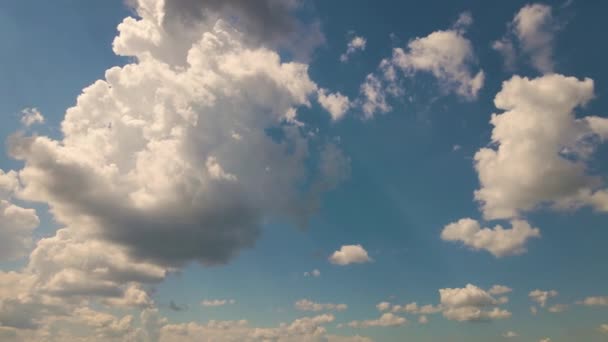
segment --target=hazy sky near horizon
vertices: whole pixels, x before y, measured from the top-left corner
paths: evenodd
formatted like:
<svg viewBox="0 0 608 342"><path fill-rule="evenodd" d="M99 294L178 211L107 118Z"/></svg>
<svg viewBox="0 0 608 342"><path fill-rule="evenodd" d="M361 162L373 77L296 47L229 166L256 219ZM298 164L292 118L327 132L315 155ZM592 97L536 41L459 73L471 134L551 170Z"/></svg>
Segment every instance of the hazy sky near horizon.
<svg viewBox="0 0 608 342"><path fill-rule="evenodd" d="M0 133L3 148L0 158L0 341L463 341L599 342L608 340L608 176L608 69L605 65L606 4L601 1L460 1L140 0L46 1L22 0L0 3Z"/></svg>

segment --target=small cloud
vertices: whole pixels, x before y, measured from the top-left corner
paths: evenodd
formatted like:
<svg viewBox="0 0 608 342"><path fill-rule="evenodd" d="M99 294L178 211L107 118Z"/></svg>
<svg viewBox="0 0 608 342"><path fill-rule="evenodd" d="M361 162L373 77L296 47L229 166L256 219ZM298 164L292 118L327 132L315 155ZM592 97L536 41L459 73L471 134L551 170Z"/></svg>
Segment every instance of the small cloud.
<svg viewBox="0 0 608 342"><path fill-rule="evenodd" d="M566 311L568 307L568 305L564 304L556 304L548 308L548 311L552 313L560 313Z"/></svg>
<svg viewBox="0 0 608 342"><path fill-rule="evenodd" d="M212 300L203 300L201 303L202 306L207 307L218 307L226 305L232 305L236 303L236 300L232 299L214 299Z"/></svg>
<svg viewBox="0 0 608 342"><path fill-rule="evenodd" d="M421 315L418 320L418 323L421 324L426 324L430 321L429 320L426 315Z"/></svg>
<svg viewBox="0 0 608 342"><path fill-rule="evenodd" d="M31 126L38 123L44 123L45 120L43 116L37 108L24 108L21 112L22 116L21 119L21 123L27 127Z"/></svg>
<svg viewBox="0 0 608 342"><path fill-rule="evenodd" d="M295 302L294 307L299 310L304 311L311 311L315 312L322 311L344 311L349 307L345 304L323 303L317 303L307 299L302 299Z"/></svg>
<svg viewBox="0 0 608 342"><path fill-rule="evenodd" d="M455 151L459 151L462 147L460 145L456 144L452 146L452 150Z"/></svg>
<svg viewBox="0 0 608 342"><path fill-rule="evenodd" d="M320 277L321 273L318 269L315 269L309 272L304 272L304 276L307 277Z"/></svg>
<svg viewBox="0 0 608 342"><path fill-rule="evenodd" d="M511 331L506 331L508 332L505 332L502 336L506 338L512 338L520 336L515 332Z"/></svg>
<svg viewBox="0 0 608 342"><path fill-rule="evenodd" d="M330 263L343 266L354 263L366 263L372 261L367 252L360 244L356 245L343 245L340 250L334 252L329 258Z"/></svg>
<svg viewBox="0 0 608 342"><path fill-rule="evenodd" d="M349 327L356 328L379 327L393 327L405 325L408 322L406 318L389 313L383 313L380 318L373 320L356 321L352 321L347 324Z"/></svg>
<svg viewBox="0 0 608 342"><path fill-rule="evenodd" d="M355 36L347 45L347 49L345 53L343 53L340 57L340 61L343 62L347 62L350 56L356 52L359 51L364 51L366 47L366 42L367 42L365 38L361 36Z"/></svg>

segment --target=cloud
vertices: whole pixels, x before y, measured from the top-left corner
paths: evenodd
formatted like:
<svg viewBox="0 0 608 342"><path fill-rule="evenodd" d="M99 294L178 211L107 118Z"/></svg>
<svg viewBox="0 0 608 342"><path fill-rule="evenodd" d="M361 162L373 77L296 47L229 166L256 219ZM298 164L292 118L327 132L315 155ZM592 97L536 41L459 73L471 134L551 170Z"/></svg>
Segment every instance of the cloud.
<svg viewBox="0 0 608 342"><path fill-rule="evenodd" d="M364 51L366 47L367 42L365 38L361 36L356 36L351 39L347 45L347 49L345 53L343 53L340 57L340 61L342 62L346 62L348 61L350 56L356 52L359 51Z"/></svg>
<svg viewBox="0 0 608 342"><path fill-rule="evenodd" d="M367 251L360 245L343 245L339 250L334 252L329 258L330 263L342 266L355 263L365 263L373 261L368 255Z"/></svg>
<svg viewBox="0 0 608 342"><path fill-rule="evenodd" d="M431 73L440 83L443 90L447 92L453 92L466 99L471 100L475 99L484 82L484 73L481 69L474 75L471 70L476 60L471 42L463 36L464 31L454 29L442 31L436 31L425 37L415 39L409 42L406 49L396 48L393 53L392 63L407 75L422 71Z"/></svg>
<svg viewBox="0 0 608 342"><path fill-rule="evenodd" d="M493 285L487 292L493 295L500 295L512 292L513 290L509 287L502 285Z"/></svg>
<svg viewBox="0 0 608 342"><path fill-rule="evenodd" d="M19 189L20 185L16 171L3 172L0 168L0 261L14 260L24 256L30 251L33 245L32 233L34 229L38 227L40 221L34 209L24 208L12 203L12 198Z"/></svg>
<svg viewBox="0 0 608 342"><path fill-rule="evenodd" d="M28 127L33 125L35 124L39 124L44 123L45 120L43 116L37 108L24 108L21 112L22 116L21 118L21 122L24 126Z"/></svg>
<svg viewBox="0 0 608 342"><path fill-rule="evenodd" d="M286 217L299 224L306 221L324 187L302 188L302 181L312 179L311 184L327 183L322 169L308 173L306 164L311 154L320 152L310 148L310 139L305 130L286 122L285 113L299 106L310 106L309 98L317 92L317 85L308 78L307 65L295 62L282 62L278 53L263 47L249 47L242 34L220 19L206 32L190 28L182 43L189 44L185 65L171 65L151 51L147 53L128 49L142 49L151 44L169 50L173 41L155 40L155 30L163 30L154 19L161 14L144 12L140 21L125 20L120 26L115 48L136 58L134 63L108 69L105 78L84 89L75 106L69 109L62 124L63 138L58 140L43 136L17 137L10 142L12 156L24 162L26 166L18 172L24 188L20 195L25 199L48 204L58 222L82 239L101 239L124 247L130 256L165 266L180 266L192 259L206 265L225 264L243 249L252 247L259 236L262 222ZM267 133L270 128L279 129L282 139L276 139ZM147 28L149 35L142 36L142 28ZM198 38L191 43L187 38L194 35ZM241 139L233 139L235 132Z"/></svg>
<svg viewBox="0 0 608 342"><path fill-rule="evenodd" d="M402 326L408 323L406 318L395 315L392 313L383 313L378 319L372 320L356 321L352 321L347 324L349 327L356 328L379 327L391 327Z"/></svg>
<svg viewBox="0 0 608 342"><path fill-rule="evenodd" d="M538 341L540 342L551 342L551 339L549 338L542 338L542 339Z"/></svg>
<svg viewBox="0 0 608 342"><path fill-rule="evenodd" d="M342 119L351 105L348 97L343 95L339 92L327 94L327 90L323 89L320 89L317 94L319 103L323 108L329 112L333 121L338 121Z"/></svg>
<svg viewBox="0 0 608 342"><path fill-rule="evenodd" d="M376 307L378 311L386 311L390 309L391 305L391 303L387 302L381 302L377 304Z"/></svg>
<svg viewBox="0 0 608 342"><path fill-rule="evenodd" d="M511 318L511 312L497 307L502 302L492 297L489 293L478 287L468 283L464 288L445 288L439 290L441 307L443 307L443 315L449 320L453 320L462 322L467 321L484 321Z"/></svg>
<svg viewBox="0 0 608 342"><path fill-rule="evenodd" d="M548 309L549 312L554 313L560 313L565 311L568 309L568 305L564 304L557 304L550 306Z"/></svg>
<svg viewBox="0 0 608 342"><path fill-rule="evenodd" d="M362 110L364 114L364 118L369 119L373 117L377 113L385 113L391 110L392 108L387 102L387 93L380 79L373 74L369 74L361 85L360 88L360 94L362 98L360 100Z"/></svg>
<svg viewBox="0 0 608 342"><path fill-rule="evenodd" d="M319 277L321 276L321 272L317 269L314 269L310 272L304 272L304 276L307 277Z"/></svg>
<svg viewBox="0 0 608 342"><path fill-rule="evenodd" d="M290 323L271 328L264 328L251 326L248 321L244 320L232 321L218 321L212 320L205 324L195 323L168 324L163 326L160 331L160 341L199 341L203 340L222 341L306 341L315 342L328 341L370 341L360 336L347 337L343 336L328 335L323 325L333 322L335 319L334 315L325 314L312 317L307 317L299 318Z"/></svg>
<svg viewBox="0 0 608 342"><path fill-rule="evenodd" d="M412 302L405 305L392 305L391 311L395 313L399 312L403 312L413 314L434 314L442 311L443 308L440 306L434 306L430 304L419 306L416 302Z"/></svg>
<svg viewBox="0 0 608 342"><path fill-rule="evenodd" d="M496 257L501 257L521 254L525 252L525 245L528 239L533 238L540 237L540 233L539 229L531 227L526 221L516 220L511 221L512 229L504 229L502 226L498 225L492 229L488 228L481 228L480 224L475 220L469 218L465 218L445 226L441 234L441 238L446 241L460 242L474 250L486 250L491 253Z"/></svg>
<svg viewBox="0 0 608 342"><path fill-rule="evenodd" d="M506 331L508 332L505 332L502 336L506 338L514 338L519 336L516 332L510 331Z"/></svg>
<svg viewBox="0 0 608 342"><path fill-rule="evenodd" d="M344 311L349 307L345 304L323 303L316 303L307 299L302 299L295 302L294 307L301 311L312 311L316 312L321 311Z"/></svg>
<svg viewBox="0 0 608 342"><path fill-rule="evenodd" d="M538 303L541 307L545 307L548 300L549 299L558 295L558 292L554 290L542 291L544 290L535 289L537 290L534 290L529 293L529 297L532 301Z"/></svg>
<svg viewBox="0 0 608 342"><path fill-rule="evenodd" d="M537 4L528 4L521 8L508 25L508 32L499 40L493 42L492 47L503 55L507 69L512 70L515 68L520 54L528 58L531 65L540 72L545 74L553 72L554 68L553 54L555 34L561 27L553 16L551 7L547 5L535 3Z"/></svg>
<svg viewBox="0 0 608 342"><path fill-rule="evenodd" d="M420 317L419 315L418 322L420 324L428 324L429 322L429 320L427 316L425 315L421 315Z"/></svg>
<svg viewBox="0 0 608 342"><path fill-rule="evenodd" d="M236 303L237 302L233 299L214 299L210 300L206 299L202 301L201 300L201 305L205 307L218 307L228 305L232 305Z"/></svg>
<svg viewBox="0 0 608 342"><path fill-rule="evenodd" d="M603 333L608 334L608 324L601 324L599 328L599 330Z"/></svg>
<svg viewBox="0 0 608 342"><path fill-rule="evenodd" d="M587 103L593 98L593 81L589 79L581 80L556 74L532 79L515 76L503 83L502 89L494 99L495 106L505 112L493 114L490 121L493 126L491 147L484 147L475 154L475 166L481 186L475 193L475 198L480 204L485 219L505 219L518 217L523 213L536 209L541 205L548 205L557 210L569 209L588 205L600 211L608 211L608 191L601 188L603 184L600 178L587 174L587 165L597 145L608 137L608 119L594 116L575 117L574 109Z"/></svg>
<svg viewBox="0 0 608 342"><path fill-rule="evenodd" d="M608 296L595 296L591 297L586 297L583 301L577 302L577 304L581 304L587 306L608 306Z"/></svg>

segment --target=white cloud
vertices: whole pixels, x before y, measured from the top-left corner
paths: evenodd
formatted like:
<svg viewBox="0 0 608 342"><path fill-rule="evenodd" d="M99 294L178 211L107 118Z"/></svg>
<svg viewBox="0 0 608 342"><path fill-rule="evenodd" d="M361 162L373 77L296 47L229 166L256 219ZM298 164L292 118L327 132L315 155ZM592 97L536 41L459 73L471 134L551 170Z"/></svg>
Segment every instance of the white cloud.
<svg viewBox="0 0 608 342"><path fill-rule="evenodd" d="M480 202L484 217L488 219L504 219L517 217L542 205L549 205L556 210L588 205L602 211L608 210L608 191L601 189L602 181L597 177L586 174L587 164L597 143L607 138L604 126L608 123L608 119L588 116L576 119L574 109L587 103L593 96L593 83L591 79L579 80L575 78L553 74L533 79L515 76L503 83L502 89L496 96L494 101L497 108L504 109L503 113L493 114L490 122L493 126L492 139L493 147L484 147L475 154L475 165L481 186L475 193L475 199Z"/></svg>
<svg viewBox="0 0 608 342"><path fill-rule="evenodd" d="M529 297L532 301L538 303L541 307L545 307L548 300L549 299L558 296L558 292L555 290L551 290L545 291L537 289L535 290L534 290L529 293Z"/></svg>
<svg viewBox="0 0 608 342"><path fill-rule="evenodd" d="M319 277L321 276L321 272L317 269L313 269L312 271L308 272L304 272L304 276L307 277Z"/></svg>
<svg viewBox="0 0 608 342"><path fill-rule="evenodd" d="M362 99L360 100L362 109L364 114L364 118L369 119L373 117L377 113L385 113L391 110L392 108L387 101L387 91L379 78L372 74L368 74L360 88L360 92Z"/></svg>
<svg viewBox="0 0 608 342"><path fill-rule="evenodd" d="M427 316L425 315L421 315L420 317L419 315L418 322L420 324L425 324L429 323L429 320Z"/></svg>
<svg viewBox="0 0 608 342"><path fill-rule="evenodd" d="M502 336L506 338L514 338L519 336L516 332L512 331L509 331L505 332Z"/></svg>
<svg viewBox="0 0 608 342"><path fill-rule="evenodd" d="M512 255L522 254L526 251L525 245L529 238L533 238L540 237L540 232L538 228L532 228L527 222L520 220L514 220L511 222L512 228L506 229L499 225L493 228L481 228L480 224L475 220L469 218L465 218L453 223L449 224L442 230L441 237L444 241L460 242L474 250L486 250L491 253L496 257L502 257Z"/></svg>
<svg viewBox="0 0 608 342"><path fill-rule="evenodd" d="M294 307L299 310L304 311L312 311L316 312L321 311L344 311L349 307L345 304L323 303L318 303L311 301L307 299L302 299L295 302Z"/></svg>
<svg viewBox="0 0 608 342"><path fill-rule="evenodd" d="M493 285L487 292L493 295L500 295L512 292L513 290L509 287L502 285Z"/></svg>
<svg viewBox="0 0 608 342"><path fill-rule="evenodd" d="M434 32L425 37L415 39L409 42L406 50L397 47L393 52L392 63L408 75L420 71L429 72L439 80L440 84L445 91L453 92L469 100L475 99L484 82L484 73L480 70L474 75L471 70L476 58L470 41L464 37L462 31L453 30Z"/></svg>
<svg viewBox="0 0 608 342"><path fill-rule="evenodd" d="M339 250L334 252L329 258L330 263L342 266L355 263L365 263L373 261L368 255L367 251L360 245L343 245Z"/></svg>
<svg viewBox="0 0 608 342"><path fill-rule="evenodd" d="M554 34L557 28L552 15L551 7L543 4L529 4L520 9L513 20L514 31L521 43L522 49L526 54L530 56L532 65L541 72L546 73L553 71L553 60L552 62Z"/></svg>
<svg viewBox="0 0 608 342"><path fill-rule="evenodd" d="M353 328L381 327L391 327L402 326L408 323L407 319L403 317L395 315L392 313L384 313L377 319L372 320L356 321L350 321L347 325Z"/></svg>
<svg viewBox="0 0 608 342"><path fill-rule="evenodd" d="M551 339L549 338L542 338L542 339L538 341L540 342L551 342Z"/></svg>
<svg viewBox="0 0 608 342"><path fill-rule="evenodd" d="M554 313L560 313L565 311L568 309L568 305L564 304L557 304L550 306L548 309L549 312Z"/></svg>
<svg viewBox="0 0 608 342"><path fill-rule="evenodd" d="M553 54L555 34L559 28L559 26L552 14L552 9L549 5L538 4L528 4L521 8L508 25L508 31L501 39L493 42L492 47L497 51L501 53L504 58L507 69L512 70L515 68L520 54L525 56L533 67L542 73L546 74L552 72L554 68Z"/></svg>
<svg viewBox="0 0 608 342"><path fill-rule="evenodd" d="M350 56L356 52L359 51L364 51L366 47L367 42L365 38L361 36L356 36L351 39L347 45L347 49L345 53L343 53L340 57L340 61L343 62L347 62Z"/></svg>
<svg viewBox="0 0 608 342"><path fill-rule="evenodd" d="M313 150L306 130L287 123L285 115L291 109L308 105L318 86L308 78L308 65L296 62L283 62L277 52L263 47L254 47L243 35L221 19L209 24L208 32L198 26L174 27L182 35L167 36L159 7L162 2L141 2L141 19L126 18L120 26L114 46L117 53L134 57L133 63L107 70L105 78L84 89L75 106L69 109L62 124L63 136L59 141L45 136L17 137L10 142L11 155L26 164L18 175L24 187L19 196L48 204L56 220L81 239L102 239L126 248L131 256L162 265L180 266L189 261L197 261L206 265L224 264L235 257L243 248L251 248L260 234L262 222L286 217L296 224L306 222L323 191L330 187L319 168L308 173L306 163L317 150ZM267 133L270 127L282 131L283 137L279 142ZM310 178L312 186L305 189L300 185ZM238 132L240 141L231 132Z"/></svg>
<svg viewBox="0 0 608 342"><path fill-rule="evenodd" d="M601 326L600 324L599 330L603 333L608 334L608 324L602 324Z"/></svg>
<svg viewBox="0 0 608 342"><path fill-rule="evenodd" d="M440 306L434 306L430 304L419 306L416 302L412 302L405 305L396 305L392 306L391 311L395 313L399 312L403 312L413 314L434 314L442 311L443 308Z"/></svg>
<svg viewBox="0 0 608 342"><path fill-rule="evenodd" d="M202 301L201 300L201 305L205 307L218 307L228 305L232 305L236 303L237 302L233 299L214 299L208 300L210 299L206 299Z"/></svg>
<svg viewBox="0 0 608 342"><path fill-rule="evenodd" d="M588 297L586 298L582 301L576 303L581 304L587 306L608 306L608 296L594 296L592 297Z"/></svg>
<svg viewBox="0 0 608 342"><path fill-rule="evenodd" d="M343 95L339 92L327 94L327 89L319 89L317 93L318 97L318 101L321 106L330 113L331 117L333 121L338 121L342 119L351 105L348 97Z"/></svg>
<svg viewBox="0 0 608 342"><path fill-rule="evenodd" d="M28 127L38 123L44 123L45 120L44 117L37 108L24 108L21 112L22 116L21 118L21 122L24 126Z"/></svg>
<svg viewBox="0 0 608 342"><path fill-rule="evenodd" d="M511 317L511 312L497 307L502 303L494 298L487 292L480 288L472 284L468 284L463 288L447 288L439 290L441 305L443 309L443 315L448 319L462 322L469 321L482 321L504 319Z"/></svg>
<svg viewBox="0 0 608 342"><path fill-rule="evenodd" d="M160 341L178 341L191 342L204 340L217 341L282 341L289 342L304 341L311 342L334 341L371 341L363 337L357 336L350 337L344 336L328 335L324 325L332 322L336 319L333 315L325 314L319 316L299 318L288 324L282 324L277 327L266 328L251 326L248 321L244 320L232 321L218 321L212 320L205 324L194 323L168 324L163 326L160 331Z"/></svg>
<svg viewBox="0 0 608 342"><path fill-rule="evenodd" d="M376 307L378 311L386 311L390 309L391 305L391 303L387 302L381 302L377 304Z"/></svg>

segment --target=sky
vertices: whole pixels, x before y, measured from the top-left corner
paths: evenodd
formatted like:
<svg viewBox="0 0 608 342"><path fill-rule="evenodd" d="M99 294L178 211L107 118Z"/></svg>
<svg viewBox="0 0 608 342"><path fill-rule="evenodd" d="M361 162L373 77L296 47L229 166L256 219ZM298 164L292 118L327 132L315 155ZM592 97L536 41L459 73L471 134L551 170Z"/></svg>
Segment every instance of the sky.
<svg viewBox="0 0 608 342"><path fill-rule="evenodd" d="M459 1L141 0L42 1L24 0L0 2L0 138L0 341L321 341L469 341L597 342L608 340L608 229L608 99L608 70L605 66L606 3L599 1Z"/></svg>

